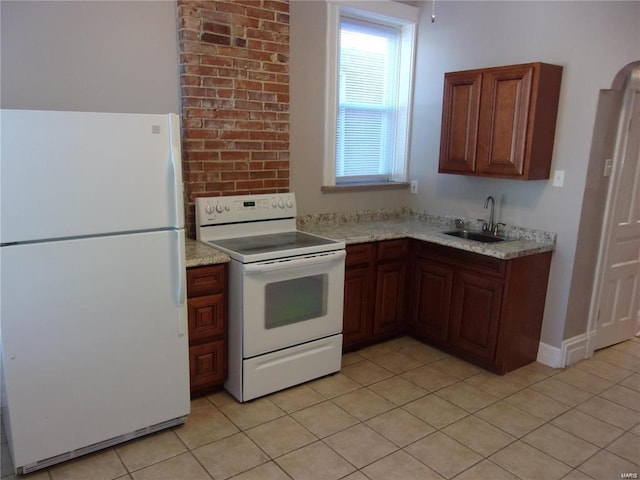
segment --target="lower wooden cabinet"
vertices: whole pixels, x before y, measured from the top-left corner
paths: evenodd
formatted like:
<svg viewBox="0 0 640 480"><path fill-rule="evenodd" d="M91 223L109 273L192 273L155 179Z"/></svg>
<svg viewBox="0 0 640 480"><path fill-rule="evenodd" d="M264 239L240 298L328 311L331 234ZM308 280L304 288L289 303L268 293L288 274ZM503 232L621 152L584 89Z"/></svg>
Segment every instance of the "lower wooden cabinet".
<svg viewBox="0 0 640 480"><path fill-rule="evenodd" d="M507 260L499 259L426 242L413 241L411 311L409 318L409 334L498 373L503 373L523 366L536 360L540 336L552 252L548 252Z"/></svg>
<svg viewBox="0 0 640 480"><path fill-rule="evenodd" d="M227 264L221 264L187 269L187 291L190 377L191 396L197 396L221 389L227 377L227 309L226 305L227 287Z"/></svg>
<svg viewBox="0 0 640 480"><path fill-rule="evenodd" d="M409 322L409 332L414 336L439 345L445 345L448 340L448 333L451 298L453 290L453 282L454 270L448 265L422 258L415 258L412 277L411 300Z"/></svg>
<svg viewBox="0 0 640 480"><path fill-rule="evenodd" d="M226 353L225 342L221 340L209 342L200 345L196 345L189 348L190 382L191 392L196 395L200 392L202 393L220 388L226 377L226 362L224 358Z"/></svg>
<svg viewBox="0 0 640 480"><path fill-rule="evenodd" d="M404 331L407 299L406 295L408 240L401 239L350 245L346 248L343 330L343 350L348 351L398 335Z"/></svg>
<svg viewBox="0 0 640 480"><path fill-rule="evenodd" d="M391 240L380 242L376 245L375 290L375 297L373 323L373 336L394 336L404 331L407 298L406 294L408 240Z"/></svg>
<svg viewBox="0 0 640 480"><path fill-rule="evenodd" d="M370 342L372 337L372 321L374 288L375 256L375 243L365 243L364 244L350 245L346 247L344 296L343 319L343 350L347 350Z"/></svg>
<svg viewBox="0 0 640 480"><path fill-rule="evenodd" d="M502 296L504 281L484 277L479 274L462 270L455 274L452 305L449 329L449 342L457 350L467 352L475 357L491 361L495 358L498 329L501 317Z"/></svg>

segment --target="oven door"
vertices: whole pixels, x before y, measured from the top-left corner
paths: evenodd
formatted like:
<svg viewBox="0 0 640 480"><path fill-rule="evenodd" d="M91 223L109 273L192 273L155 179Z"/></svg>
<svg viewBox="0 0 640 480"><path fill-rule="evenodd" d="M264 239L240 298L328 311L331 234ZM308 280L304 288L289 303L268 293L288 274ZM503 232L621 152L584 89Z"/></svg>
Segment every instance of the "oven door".
<svg viewBox="0 0 640 480"><path fill-rule="evenodd" d="M341 333L343 320L344 272L345 250L335 251L282 259L245 264L243 268L243 357L247 358L332 335Z"/></svg>

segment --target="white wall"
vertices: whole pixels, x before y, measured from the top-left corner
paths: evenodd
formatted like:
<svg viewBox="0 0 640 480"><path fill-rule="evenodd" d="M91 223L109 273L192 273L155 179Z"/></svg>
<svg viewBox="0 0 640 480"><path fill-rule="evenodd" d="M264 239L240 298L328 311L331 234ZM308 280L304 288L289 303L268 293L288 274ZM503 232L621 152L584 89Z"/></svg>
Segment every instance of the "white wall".
<svg viewBox="0 0 640 480"><path fill-rule="evenodd" d="M411 178L419 180L420 194L377 192L350 194L320 194L322 151L322 108L323 72L319 66L323 59L324 40L321 36L324 2L294 0L291 4L291 94L291 147L292 169L291 188L296 193L304 213L404 205L438 214L458 215L474 219L488 216L483 207L486 196L493 195L497 202L497 219L505 223L556 232L559 241L553 259L541 341L559 348L563 339L576 243L599 90L609 88L617 72L627 64L640 58L640 2L592 1L568 2L486 1L449 1L436 3L436 22L431 24L431 2L421 2L422 16L418 36L417 64L410 169ZM437 174L442 103L443 74L448 71L540 61L562 65L564 69L552 168L565 170L565 187L553 188L549 181L522 182ZM305 58L300 53L309 49L314 55Z"/></svg>
<svg viewBox="0 0 640 480"><path fill-rule="evenodd" d="M19 1L1 0L0 7L1 24L0 101L2 108L119 112L127 113L179 113L179 79L176 6L175 1Z"/></svg>

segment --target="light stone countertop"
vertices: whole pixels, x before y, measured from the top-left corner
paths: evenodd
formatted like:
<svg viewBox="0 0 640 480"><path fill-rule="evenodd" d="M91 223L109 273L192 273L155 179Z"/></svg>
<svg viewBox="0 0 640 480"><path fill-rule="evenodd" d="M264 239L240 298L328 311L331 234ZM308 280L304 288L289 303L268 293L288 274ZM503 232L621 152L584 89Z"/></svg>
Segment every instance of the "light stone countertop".
<svg viewBox="0 0 640 480"><path fill-rule="evenodd" d="M455 229L454 224L455 217L446 217L414 212L409 209L404 209L365 211L346 214L335 213L303 216L297 218L297 226L299 230L338 240L343 240L347 245L377 241L405 238L411 238L456 248L505 260L555 250L556 233L511 226L504 227L500 236L508 237L508 241L497 243L485 243L453 237L442 233ZM190 267L226 263L230 261L230 256L214 248L190 238L186 238L186 266ZM476 226L474 222L464 219L468 225Z"/></svg>
<svg viewBox="0 0 640 480"><path fill-rule="evenodd" d="M204 266L209 265L225 263L230 262L230 257L226 254L214 248L190 238L186 238L186 267Z"/></svg>
<svg viewBox="0 0 640 480"><path fill-rule="evenodd" d="M448 246L505 260L554 250L556 238L555 233L510 226L505 226L501 232L501 236L508 237L508 241L496 243L484 243L450 236L443 233L455 229L454 224L455 217L434 216L427 213L417 213L407 209L398 210L366 211L351 214L326 214L298 217L297 225L300 230L338 240L343 240L347 245L368 242L404 238L411 238ZM471 231L477 222L470 223L465 219Z"/></svg>

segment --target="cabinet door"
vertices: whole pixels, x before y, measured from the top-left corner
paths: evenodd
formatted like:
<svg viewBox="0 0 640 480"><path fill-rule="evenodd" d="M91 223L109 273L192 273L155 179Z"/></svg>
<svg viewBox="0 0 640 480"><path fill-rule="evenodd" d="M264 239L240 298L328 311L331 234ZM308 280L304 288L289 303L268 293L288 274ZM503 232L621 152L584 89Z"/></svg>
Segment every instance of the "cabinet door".
<svg viewBox="0 0 640 480"><path fill-rule="evenodd" d="M413 305L410 321L410 328L413 334L423 339L435 341L437 343L443 343L447 341L451 300L454 272L452 268L446 265L426 259L418 259L415 264L413 280L414 289L412 293Z"/></svg>
<svg viewBox="0 0 640 480"><path fill-rule="evenodd" d="M374 287L374 272L373 268L375 253L375 243L365 243L364 244L348 245L346 251L343 317L343 349L348 349L369 340L372 334L372 315Z"/></svg>
<svg viewBox="0 0 640 480"><path fill-rule="evenodd" d="M478 124L482 79L482 74L476 70L472 72L459 72L447 73L445 77L439 169L440 173L470 173L475 172Z"/></svg>
<svg viewBox="0 0 640 480"><path fill-rule="evenodd" d="M405 288L407 267L405 260L377 265L376 272L375 311L373 323L373 335L400 333L403 328L406 300Z"/></svg>
<svg viewBox="0 0 640 480"><path fill-rule="evenodd" d="M190 363L190 385L192 391L204 388L208 388L212 385L220 384L225 381L226 373L226 357L224 341L220 340L188 348L189 349Z"/></svg>
<svg viewBox="0 0 640 480"><path fill-rule="evenodd" d="M225 335L225 307L224 296L222 293L191 298L188 299L189 339L191 343L198 343L198 341L209 337Z"/></svg>
<svg viewBox="0 0 640 480"><path fill-rule="evenodd" d="M482 96L478 134L478 153L476 171L481 174L521 177L524 173L525 157L528 138L529 116L534 69L533 65L524 65L489 69L483 75Z"/></svg>
<svg viewBox="0 0 640 480"><path fill-rule="evenodd" d="M358 266L354 267L347 267L345 271L344 300L343 323L343 348L352 346L369 339L372 333L371 301L373 286L373 282L372 269L368 266Z"/></svg>
<svg viewBox="0 0 640 480"><path fill-rule="evenodd" d="M466 271L461 271L456 274L453 301L453 308L449 332L451 345L460 351L482 359L493 360L495 356L502 301L503 282Z"/></svg>

